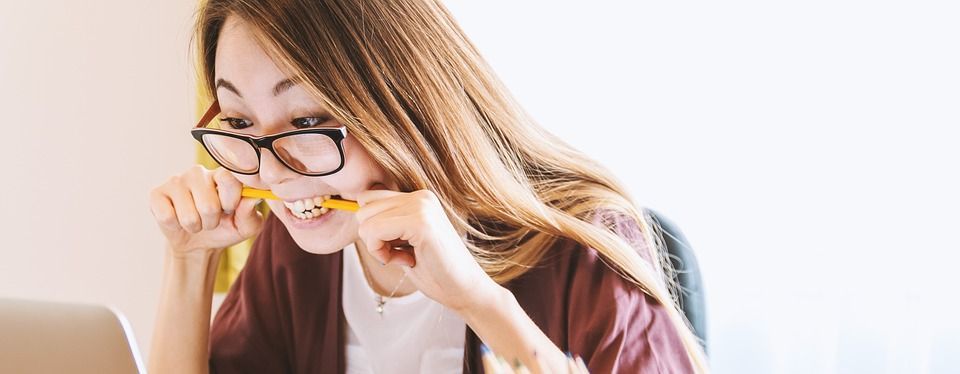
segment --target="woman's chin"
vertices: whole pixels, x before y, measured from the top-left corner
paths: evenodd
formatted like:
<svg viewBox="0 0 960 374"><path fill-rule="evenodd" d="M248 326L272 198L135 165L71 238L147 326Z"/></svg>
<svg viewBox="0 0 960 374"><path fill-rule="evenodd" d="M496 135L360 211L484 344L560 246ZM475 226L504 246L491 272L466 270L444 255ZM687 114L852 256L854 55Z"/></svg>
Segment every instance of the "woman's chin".
<svg viewBox="0 0 960 374"><path fill-rule="evenodd" d="M301 249L311 254L329 254L337 252L356 241L355 235L347 235L346 233L351 231L356 232L356 225L351 222L345 212L333 210L320 219L312 219L306 222L294 217L287 209L281 208L278 214L282 214L281 220L290 235Z"/></svg>
<svg viewBox="0 0 960 374"><path fill-rule="evenodd" d="M293 239L302 250L309 253L322 255L336 253L355 241L347 238L319 238L306 235L292 235Z"/></svg>
<svg viewBox="0 0 960 374"><path fill-rule="evenodd" d="M341 246L331 246L317 245L309 246L302 244L298 244L302 250L308 253L322 255L331 254L339 251L344 248Z"/></svg>

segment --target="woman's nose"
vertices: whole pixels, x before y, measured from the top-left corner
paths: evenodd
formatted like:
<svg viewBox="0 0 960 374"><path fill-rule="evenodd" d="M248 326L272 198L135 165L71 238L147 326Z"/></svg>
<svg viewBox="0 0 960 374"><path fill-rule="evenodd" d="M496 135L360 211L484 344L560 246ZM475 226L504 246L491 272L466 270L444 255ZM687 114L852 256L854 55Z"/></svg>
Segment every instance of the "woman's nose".
<svg viewBox="0 0 960 374"><path fill-rule="evenodd" d="M285 165L271 152L264 149L261 154L260 161L259 175L261 181L267 184L274 185L279 184L289 179L295 178L298 174L291 170Z"/></svg>

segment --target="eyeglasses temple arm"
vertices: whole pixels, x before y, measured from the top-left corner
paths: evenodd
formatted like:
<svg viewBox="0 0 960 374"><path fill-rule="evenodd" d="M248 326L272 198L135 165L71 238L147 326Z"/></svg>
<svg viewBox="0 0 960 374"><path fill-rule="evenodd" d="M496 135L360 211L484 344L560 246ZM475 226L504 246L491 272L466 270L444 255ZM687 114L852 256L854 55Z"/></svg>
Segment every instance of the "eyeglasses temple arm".
<svg viewBox="0 0 960 374"><path fill-rule="evenodd" d="M211 105L201 118L195 127L196 128L204 128L216 115L220 113L220 109L218 101L214 100Z"/></svg>

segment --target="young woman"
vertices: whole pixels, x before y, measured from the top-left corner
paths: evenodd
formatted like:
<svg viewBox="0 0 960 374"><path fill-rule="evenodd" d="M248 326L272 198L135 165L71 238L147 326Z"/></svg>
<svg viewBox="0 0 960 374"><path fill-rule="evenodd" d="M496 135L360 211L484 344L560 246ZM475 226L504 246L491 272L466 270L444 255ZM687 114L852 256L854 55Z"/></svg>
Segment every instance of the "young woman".
<svg viewBox="0 0 960 374"><path fill-rule="evenodd" d="M664 260L647 224L621 185L602 167L535 124L507 92L443 6L432 0L365 1L361 0L207 0L201 9L197 30L204 83L217 100L208 115L220 114L211 129L194 132L223 168L210 171L196 166L151 191L151 209L168 241L162 294L150 358L152 373L250 372L343 373L481 372L480 344L536 372L566 372L567 353L582 357L592 372L702 372L706 370L699 344L676 307L664 276ZM258 235L247 264L210 325L211 295L219 250L254 235ZM265 221L255 209L258 200L241 197L242 185L271 191L282 200L266 200L271 212ZM330 196L359 202L357 212L318 208Z"/></svg>

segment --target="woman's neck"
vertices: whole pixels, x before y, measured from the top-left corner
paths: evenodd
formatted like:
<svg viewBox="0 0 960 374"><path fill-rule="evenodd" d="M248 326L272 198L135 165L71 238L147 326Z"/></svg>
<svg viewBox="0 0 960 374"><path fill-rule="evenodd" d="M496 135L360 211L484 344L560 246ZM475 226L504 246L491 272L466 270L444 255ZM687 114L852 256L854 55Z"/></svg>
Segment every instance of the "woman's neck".
<svg viewBox="0 0 960 374"><path fill-rule="evenodd" d="M404 279L404 272L401 266L391 264L383 265L367 251L363 242L358 240L355 244L357 252L369 285L377 294L388 297L396 289L393 297L405 296L417 291L416 286L408 279ZM404 282L396 288L402 280Z"/></svg>

